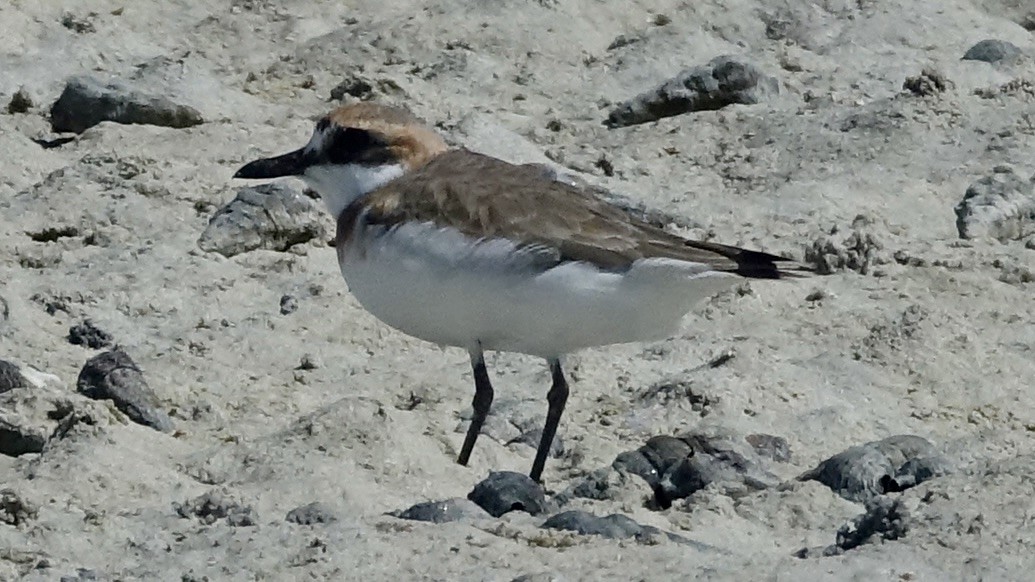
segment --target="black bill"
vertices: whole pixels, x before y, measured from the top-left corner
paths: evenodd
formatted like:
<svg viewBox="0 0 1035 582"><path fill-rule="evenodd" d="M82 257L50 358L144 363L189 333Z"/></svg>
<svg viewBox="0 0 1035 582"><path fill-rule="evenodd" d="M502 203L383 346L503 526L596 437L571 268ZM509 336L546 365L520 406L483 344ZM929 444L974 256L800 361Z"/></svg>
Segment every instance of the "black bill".
<svg viewBox="0 0 1035 582"><path fill-rule="evenodd" d="M292 152L275 157L260 159L249 163L237 170L233 177L245 179L266 179L287 176L300 176L311 163L303 148Z"/></svg>

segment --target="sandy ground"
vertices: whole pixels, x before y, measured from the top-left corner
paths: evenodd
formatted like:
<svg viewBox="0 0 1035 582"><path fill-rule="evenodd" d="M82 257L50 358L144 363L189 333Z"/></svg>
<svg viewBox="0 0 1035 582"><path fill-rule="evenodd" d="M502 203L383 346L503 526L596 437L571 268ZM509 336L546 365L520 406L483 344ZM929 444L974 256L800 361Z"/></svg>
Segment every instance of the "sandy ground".
<svg viewBox="0 0 1035 582"><path fill-rule="evenodd" d="M1035 562L1035 323L1033 241L959 240L953 210L970 184L1006 163L1025 178L1035 172L1035 40L1025 27L1035 16L1023 0L624 2L521 0L416 2L223 0L12 2L0 3L0 106L22 87L35 104L25 113L0 114L0 293L10 312L0 323L0 356L59 376L43 395L19 397L24 414L47 426L47 403L65 397L85 416L39 453L0 458L0 484L36 511L16 524L0 523L0 579L240 580L341 579L509 580L529 573L542 579L885 580L1027 579ZM469 468L454 463L473 386L466 353L425 344L388 329L355 304L338 272L333 249L320 240L282 252L258 250L226 258L196 246L211 215L235 196L234 170L246 160L299 147L343 80L368 82L372 98L409 107L459 143L517 161L552 160L598 184L689 220L691 235L802 257L816 239L841 243L858 230L880 245L866 274L849 269L797 283L761 283L718 297L685 319L682 335L657 344L591 350L571 357L572 395L560 430L567 452L547 464L546 490L559 491L652 436L707 428L782 436L791 445L792 459L769 469L788 480L847 447L896 434L916 434L935 442L956 465L955 472L899 494L909 513L907 534L830 557L795 558L799 549L833 544L837 528L864 510L817 483L797 483L735 498L708 488L664 511L652 508L642 487L617 500L576 502L597 515L617 513L712 546L701 550L674 543L641 544L539 529L537 520L519 512L495 520L426 525L383 515L421 501L464 496L492 470L528 471L534 450L482 436ZM780 96L760 104L684 115L612 130L601 124L614 105L720 54L739 55L781 81ZM53 139L48 115L68 76L86 72L121 79L199 110L207 123L187 129L101 123L60 147L43 149L32 139ZM130 422L111 406L75 395L78 371L97 351L67 342L69 327L86 319L108 332L134 359L178 430L167 434ZM504 354L488 359L500 399L545 404L548 374L540 360ZM214 490L252 509L253 525L181 517L174 507ZM686 401L646 402L638 395L675 377L712 401L705 417ZM1012 42L1028 54L1008 64L959 60L968 47L987 37ZM922 97L902 90L903 82L928 67L953 82L945 92ZM339 517L329 524L301 525L284 520L289 509L320 500ZM56 225L76 232L45 243L29 235ZM694 370L727 349L737 356L721 367ZM284 294L297 299L297 311L280 314ZM306 354L318 367L297 370Z"/></svg>

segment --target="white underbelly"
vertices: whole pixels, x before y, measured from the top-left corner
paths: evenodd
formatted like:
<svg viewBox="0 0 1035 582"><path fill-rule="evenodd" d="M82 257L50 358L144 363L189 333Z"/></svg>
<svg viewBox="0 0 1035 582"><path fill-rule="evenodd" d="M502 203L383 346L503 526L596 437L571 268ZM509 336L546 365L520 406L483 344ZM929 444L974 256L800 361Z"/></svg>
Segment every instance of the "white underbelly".
<svg viewBox="0 0 1035 582"><path fill-rule="evenodd" d="M475 242L454 231L433 228L428 225L410 225L375 236L368 231L360 233L351 250L341 254L341 270L351 291L363 307L388 325L415 337L443 345L515 352L552 357L587 347L663 338L677 331L681 317L697 302L733 285L737 277L713 272L701 273L702 266L667 260L644 260L625 273L602 271L586 263L566 263L543 271L534 267L505 241Z"/></svg>

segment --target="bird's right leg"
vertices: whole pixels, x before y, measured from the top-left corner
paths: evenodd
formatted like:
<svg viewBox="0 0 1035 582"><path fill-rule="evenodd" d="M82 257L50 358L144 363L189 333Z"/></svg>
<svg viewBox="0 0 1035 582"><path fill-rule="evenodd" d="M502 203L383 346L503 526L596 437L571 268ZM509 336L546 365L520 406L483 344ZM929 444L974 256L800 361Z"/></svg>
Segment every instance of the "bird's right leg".
<svg viewBox="0 0 1035 582"><path fill-rule="evenodd" d="M475 443L489 412L494 394L493 390L484 361L484 355L480 346L470 351L470 355L475 384L475 392L472 404L474 413L457 461L461 465L467 465Z"/></svg>

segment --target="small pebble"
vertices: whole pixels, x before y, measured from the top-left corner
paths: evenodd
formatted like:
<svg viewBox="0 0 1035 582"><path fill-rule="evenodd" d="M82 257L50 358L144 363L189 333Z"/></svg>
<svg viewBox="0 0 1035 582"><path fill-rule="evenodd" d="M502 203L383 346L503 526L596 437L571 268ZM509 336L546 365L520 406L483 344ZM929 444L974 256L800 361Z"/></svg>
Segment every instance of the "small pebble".
<svg viewBox="0 0 1035 582"><path fill-rule="evenodd" d="M294 312L298 309L298 301L293 295L283 295L280 300L280 315L288 315Z"/></svg>

